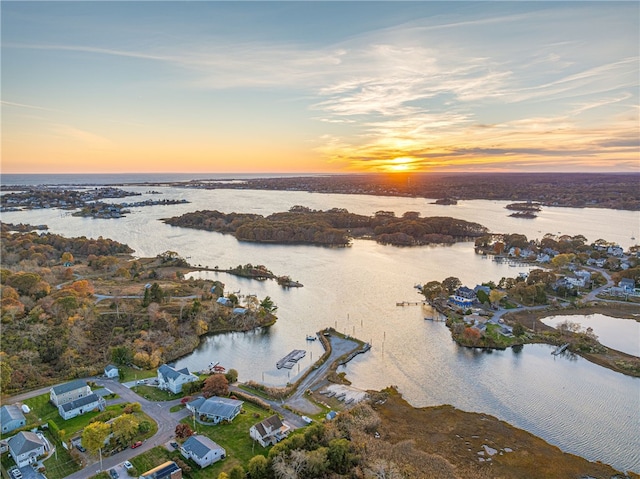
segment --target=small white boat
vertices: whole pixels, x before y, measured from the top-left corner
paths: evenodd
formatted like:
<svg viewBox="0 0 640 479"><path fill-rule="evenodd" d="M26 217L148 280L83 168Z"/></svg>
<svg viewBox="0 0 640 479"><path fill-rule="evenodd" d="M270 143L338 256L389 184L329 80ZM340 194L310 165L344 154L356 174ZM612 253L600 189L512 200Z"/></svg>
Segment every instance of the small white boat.
<svg viewBox="0 0 640 479"><path fill-rule="evenodd" d="M306 338L307 341L315 341L317 339L316 336L312 335L307 335Z"/></svg>

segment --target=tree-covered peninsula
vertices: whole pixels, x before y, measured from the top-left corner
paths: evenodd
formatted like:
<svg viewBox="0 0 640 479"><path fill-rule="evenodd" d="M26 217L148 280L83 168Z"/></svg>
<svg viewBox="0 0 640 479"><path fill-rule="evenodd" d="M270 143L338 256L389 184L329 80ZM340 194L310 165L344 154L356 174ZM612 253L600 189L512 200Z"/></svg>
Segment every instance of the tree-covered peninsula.
<svg viewBox="0 0 640 479"><path fill-rule="evenodd" d="M169 225L233 234L240 241L289 244L311 244L329 246L346 246L355 238L370 238L379 243L401 246L413 246L431 244L451 244L455 242L483 236L488 232L487 228L479 224L449 217L421 217L419 212L406 212L400 218L390 211L379 211L371 216L359 215L342 208L335 208L325 211L312 209L302 206L294 206L287 212L278 212L265 217L257 214L225 213L207 210L193 212L162 220Z"/></svg>
<svg viewBox="0 0 640 479"><path fill-rule="evenodd" d="M55 234L11 231L11 226L2 224L0 281L1 286L0 387L3 393L17 392L75 377L94 375L109 363L133 365L147 370L192 352L205 334L232 331L244 331L275 323L277 307L269 297L262 298L225 292L224 284L219 281L184 279L184 274L194 269L174 252L166 252L154 258L132 258L130 247L109 239L66 238Z"/></svg>

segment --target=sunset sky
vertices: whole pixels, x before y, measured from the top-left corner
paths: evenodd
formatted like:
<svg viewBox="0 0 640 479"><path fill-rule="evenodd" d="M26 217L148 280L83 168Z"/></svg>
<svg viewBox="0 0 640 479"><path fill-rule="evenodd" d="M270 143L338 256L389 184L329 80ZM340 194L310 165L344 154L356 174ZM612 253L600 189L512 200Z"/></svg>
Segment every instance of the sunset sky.
<svg viewBox="0 0 640 479"><path fill-rule="evenodd" d="M14 2L2 1L2 164L2 173L233 172L493 171L640 171L639 71L639 2Z"/></svg>

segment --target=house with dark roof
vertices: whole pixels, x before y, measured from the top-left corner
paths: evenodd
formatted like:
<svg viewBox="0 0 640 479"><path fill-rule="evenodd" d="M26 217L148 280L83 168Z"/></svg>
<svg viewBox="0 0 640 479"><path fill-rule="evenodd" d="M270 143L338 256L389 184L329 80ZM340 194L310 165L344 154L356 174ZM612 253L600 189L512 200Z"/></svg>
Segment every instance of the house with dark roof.
<svg viewBox="0 0 640 479"><path fill-rule="evenodd" d="M460 307L465 308L471 307L477 298L476 294L474 290L464 286L461 286L456 290L454 294L449 297L449 301Z"/></svg>
<svg viewBox="0 0 640 479"><path fill-rule="evenodd" d="M70 382L55 386L50 389L50 401L57 407L63 404L89 395L92 391L85 380L76 380Z"/></svg>
<svg viewBox="0 0 640 479"><path fill-rule="evenodd" d="M91 394L63 404L58 406L58 410L60 415L63 419L67 420L72 418L97 409L97 410L104 411L106 404L105 399L92 392Z"/></svg>
<svg viewBox="0 0 640 479"><path fill-rule="evenodd" d="M111 365L107 365L104 369L104 373L107 378L113 378L118 379L119 377L119 370L116 366L109 364Z"/></svg>
<svg viewBox="0 0 640 479"><path fill-rule="evenodd" d="M26 419L19 407L15 405L5 405L0 408L0 421L2 434L10 432L25 426L26 424Z"/></svg>
<svg viewBox="0 0 640 479"><path fill-rule="evenodd" d="M624 290L624 291L629 293L634 291L635 287L635 283L634 279L630 278L622 278L620 281L618 286Z"/></svg>
<svg viewBox="0 0 640 479"><path fill-rule="evenodd" d="M43 438L33 432L27 431L23 431L18 433L7 441L10 454L19 468L32 464L37 462L38 458L44 455L47 448L47 444Z"/></svg>
<svg viewBox="0 0 640 479"><path fill-rule="evenodd" d="M207 399L199 397L187 404L186 407L202 422L217 424L223 421L232 421L241 411L243 401L214 396Z"/></svg>
<svg viewBox="0 0 640 479"><path fill-rule="evenodd" d="M252 426L249 431L251 438L259 442L264 447L270 445L274 445L278 442L287 437L290 427L284 424L277 415L273 415L258 423Z"/></svg>
<svg viewBox="0 0 640 479"><path fill-rule="evenodd" d="M186 459L191 459L195 462L202 468L206 467L226 457L226 453L225 449L207 437L202 435L192 435L181 445L181 453Z"/></svg>
<svg viewBox="0 0 640 479"><path fill-rule="evenodd" d="M164 363L157 371L158 381L158 387L161 389L170 391L177 394L182 392L182 386L187 383L195 382L199 379L197 376L189 372L188 368L185 368L178 370Z"/></svg>
<svg viewBox="0 0 640 479"><path fill-rule="evenodd" d="M174 461L168 461L146 472L140 476L140 479L182 479L182 470Z"/></svg>

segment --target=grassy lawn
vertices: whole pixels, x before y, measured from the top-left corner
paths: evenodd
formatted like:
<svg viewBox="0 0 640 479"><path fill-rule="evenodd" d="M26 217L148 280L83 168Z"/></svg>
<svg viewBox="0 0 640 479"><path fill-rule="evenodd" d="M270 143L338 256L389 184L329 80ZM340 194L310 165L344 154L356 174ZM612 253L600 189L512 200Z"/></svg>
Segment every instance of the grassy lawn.
<svg viewBox="0 0 640 479"><path fill-rule="evenodd" d="M130 388L135 392L142 397L143 397L152 401L167 401L179 398L183 396L182 394L174 394L170 391L162 390L156 387L141 385Z"/></svg>
<svg viewBox="0 0 640 479"><path fill-rule="evenodd" d="M139 370L131 367L123 366L118 366L119 370L123 373L124 377L121 381L126 382L132 381L140 379L155 378L157 377L157 372L155 369L151 370Z"/></svg>
<svg viewBox="0 0 640 479"><path fill-rule="evenodd" d="M252 457L259 454L266 455L269 448L264 448L250 438L249 430L252 425L263 420L272 414L246 401L243 406L243 413L239 415L229 424L220 424L213 426L207 426L196 423L196 430L198 434L206 435L225 449L228 457L223 461L216 463L205 469L206 474L202 475L192 472L191 477L198 479L206 477L216 477L221 472L227 472L238 463L244 467ZM187 418L182 421L193 428L193 421Z"/></svg>
<svg viewBox="0 0 640 479"><path fill-rule="evenodd" d="M181 404L179 404L170 408L170 412L177 412L185 408L185 405Z"/></svg>
<svg viewBox="0 0 640 479"><path fill-rule="evenodd" d="M52 434L45 432L47 438L51 443L55 445L56 453L44 462L45 470L45 474L48 479L61 479L81 469L80 465L75 462L69 453L62 445L60 441L54 439Z"/></svg>

